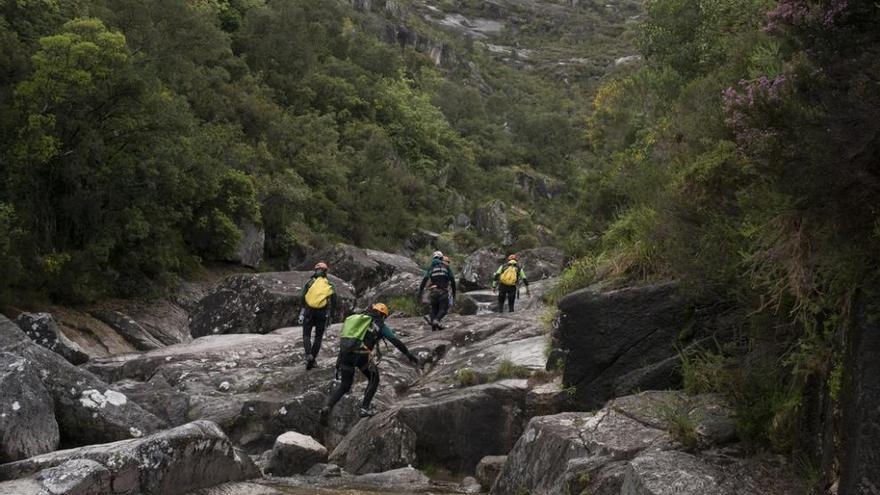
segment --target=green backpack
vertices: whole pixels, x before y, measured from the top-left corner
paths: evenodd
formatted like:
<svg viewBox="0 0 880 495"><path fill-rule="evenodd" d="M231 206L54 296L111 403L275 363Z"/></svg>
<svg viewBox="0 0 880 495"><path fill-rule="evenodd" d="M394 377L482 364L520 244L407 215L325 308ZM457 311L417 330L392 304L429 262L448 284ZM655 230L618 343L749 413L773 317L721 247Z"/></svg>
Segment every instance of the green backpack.
<svg viewBox="0 0 880 495"><path fill-rule="evenodd" d="M370 329L373 323L373 319L371 316L364 314L356 314L348 317L344 321L340 336L342 338L348 338L363 341L367 333Z"/></svg>

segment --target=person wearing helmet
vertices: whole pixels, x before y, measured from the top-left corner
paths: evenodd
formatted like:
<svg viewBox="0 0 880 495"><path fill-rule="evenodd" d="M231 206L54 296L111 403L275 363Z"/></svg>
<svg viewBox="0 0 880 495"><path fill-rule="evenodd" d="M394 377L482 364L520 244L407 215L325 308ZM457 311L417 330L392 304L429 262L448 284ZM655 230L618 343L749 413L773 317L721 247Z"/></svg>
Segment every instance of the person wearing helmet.
<svg viewBox="0 0 880 495"><path fill-rule="evenodd" d="M387 306L382 303L375 303L366 312L349 316L344 322L340 337L340 347L337 363L337 376L341 380L319 412L321 424L325 424L333 407L351 388L356 370L360 370L369 381L359 411L359 417L370 417L376 412L369 406L379 386L379 373L377 364L381 358L379 342L384 339L396 347L414 365L419 366L419 361L397 337L395 333L385 322L389 314Z"/></svg>
<svg viewBox="0 0 880 495"><path fill-rule="evenodd" d="M456 296L456 287L455 278L449 266L449 258L445 256L439 250L433 254L431 265L425 272L417 294L417 302L421 304L423 292L429 281L429 299L431 307L430 315L423 316L425 320L432 328L432 332L443 329L441 324L442 320L446 315Z"/></svg>
<svg viewBox="0 0 880 495"><path fill-rule="evenodd" d="M313 275L303 288L301 294L301 310L298 322L302 325L303 333L303 345L307 371L316 366L316 359L319 353L324 333L331 320L333 310L338 304L338 297L334 287L327 276L328 266L325 262L320 262L315 265ZM314 341L312 341L312 333L314 329Z"/></svg>
<svg viewBox="0 0 880 495"><path fill-rule="evenodd" d="M512 254L508 256L507 262L501 265L494 274L492 283L493 293L497 291L498 295L498 312L503 313L505 299L508 304L509 312L513 312L514 308L515 300L518 294L518 286L521 282L525 285L527 294L530 298L529 284L524 271L518 264L516 254Z"/></svg>

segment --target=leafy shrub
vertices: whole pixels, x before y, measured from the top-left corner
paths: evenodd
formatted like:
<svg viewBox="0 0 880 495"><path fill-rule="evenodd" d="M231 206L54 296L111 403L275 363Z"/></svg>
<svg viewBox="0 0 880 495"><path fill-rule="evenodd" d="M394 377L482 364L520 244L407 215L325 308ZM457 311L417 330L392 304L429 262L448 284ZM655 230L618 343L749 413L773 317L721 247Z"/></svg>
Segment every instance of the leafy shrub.
<svg viewBox="0 0 880 495"><path fill-rule="evenodd" d="M473 386L481 383L481 377L476 371L471 368L463 368L456 371L455 377L459 384L464 387Z"/></svg>

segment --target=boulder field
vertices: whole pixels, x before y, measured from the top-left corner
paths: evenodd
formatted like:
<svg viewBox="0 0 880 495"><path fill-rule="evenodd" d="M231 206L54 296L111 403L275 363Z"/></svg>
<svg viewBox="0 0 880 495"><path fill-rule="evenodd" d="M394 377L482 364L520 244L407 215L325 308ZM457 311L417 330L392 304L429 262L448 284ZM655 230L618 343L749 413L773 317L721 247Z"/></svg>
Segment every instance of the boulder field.
<svg viewBox="0 0 880 495"><path fill-rule="evenodd" d="M343 491L523 494L586 493L612 495L712 494L795 494L799 488L780 459L750 456L738 441L731 409L718 395L691 396L668 390L681 382L674 350L710 338L723 338L729 326L727 307L686 299L673 283L610 291L593 288L564 297L553 329L544 327L541 294L552 287L562 260L550 249L524 267L534 266L533 298L520 300L515 314L490 312L495 297L486 289L461 294L458 299L481 309L447 316L445 330L434 332L420 318L390 317L388 323L421 362L413 367L394 347L382 347L380 388L373 402L379 414L359 419L357 412L365 385L361 376L323 424L317 412L333 388L341 316L374 300L413 294L420 280L417 264L401 256L338 245L331 253L349 279L334 279L343 303L327 333L314 370L305 370L301 329L292 325L299 310L299 291L311 272L233 273L197 287L183 285L178 294L155 304L116 304L115 310L80 312L101 323L71 328L69 316L22 312L15 323L0 316L0 439L0 493L69 495L157 493L215 495L263 495ZM82 338L92 326L114 334L123 343L116 352L93 352L99 346ZM160 311L170 304L185 315L185 332L179 314L164 320Z"/></svg>

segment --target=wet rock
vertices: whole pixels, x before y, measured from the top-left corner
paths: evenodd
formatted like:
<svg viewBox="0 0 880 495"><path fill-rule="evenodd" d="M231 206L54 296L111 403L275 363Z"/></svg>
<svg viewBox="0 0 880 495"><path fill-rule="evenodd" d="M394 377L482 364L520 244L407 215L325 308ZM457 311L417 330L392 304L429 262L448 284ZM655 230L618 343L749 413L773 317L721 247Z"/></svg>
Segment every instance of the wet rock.
<svg viewBox="0 0 880 495"><path fill-rule="evenodd" d="M491 456L487 456L480 460L476 468L476 477L482 488L488 491L493 486L507 459L507 455L495 455Z"/></svg>
<svg viewBox="0 0 880 495"><path fill-rule="evenodd" d="M294 325L301 308L300 294L303 286L311 276L312 272L272 272L274 273L242 274L229 276L203 299L199 303L192 317L189 327L193 338L209 335L239 333L267 333L276 329ZM340 307L334 311L337 320L345 313L350 312L354 306L355 298L350 286L332 275L330 277L340 298Z"/></svg>
<svg viewBox="0 0 880 495"><path fill-rule="evenodd" d="M0 352L0 417L0 463L15 461L54 450L59 446L59 430L54 415L54 406L51 398L43 385L33 364L21 357L5 352Z"/></svg>
<svg viewBox="0 0 880 495"><path fill-rule="evenodd" d="M467 257L461 271L458 282L460 290L465 291L471 291L491 288L493 274L504 260L504 256L501 252L488 247L484 247L479 249Z"/></svg>
<svg viewBox="0 0 880 495"><path fill-rule="evenodd" d="M164 422L146 411L88 371L74 366L58 355L34 343L14 324L0 315L0 346L31 363L54 402L56 419L60 429L62 445L79 445L111 441L148 434L164 427Z"/></svg>
<svg viewBox="0 0 880 495"><path fill-rule="evenodd" d="M286 476L303 473L316 464L327 461L328 452L326 448L310 436L300 434L296 432L287 432L277 438L271 453L266 472L278 476Z"/></svg>
<svg viewBox="0 0 880 495"><path fill-rule="evenodd" d="M298 270L310 271L317 262L322 261L327 262L330 268L330 273L352 284L357 295L361 295L368 289L377 285L391 278L394 274L403 273L419 274L420 270L414 261L404 256L361 248L345 244L338 244L328 250L312 256L298 266Z"/></svg>
<svg viewBox="0 0 880 495"><path fill-rule="evenodd" d="M0 466L0 479L13 479L29 477L36 480L58 479L58 469L71 461L82 460L93 461L108 471L110 480L104 487L100 484L107 479L103 470L93 464L79 464L80 478L96 480L101 490L97 493L160 493L170 495L181 494L231 481L249 479L259 475L251 460L236 449L217 425L206 421L198 421L142 438L55 452ZM0 493L4 490L4 483L0 483Z"/></svg>
<svg viewBox="0 0 880 495"><path fill-rule="evenodd" d="M512 245L514 241L507 212L507 206L502 200L494 200L489 203L476 209L472 215L475 229L482 235L496 239L504 246L508 246Z"/></svg>
<svg viewBox="0 0 880 495"><path fill-rule="evenodd" d="M16 323L25 333L29 338L38 344L60 355L73 364L81 364L87 362L89 357L80 346L66 337L61 331L53 316L48 313L21 313L16 320Z"/></svg>
<svg viewBox="0 0 880 495"><path fill-rule="evenodd" d="M651 366L677 356L679 349L694 340L715 336L722 342L730 330L727 319L722 317L726 307L721 304L702 304L681 295L673 282L642 287L635 287L603 292L590 288L577 291L563 298L559 303L560 315L554 338L564 360L564 383L566 387L574 387L573 406L584 409L595 409L614 395L615 387L620 388L619 380L635 370ZM675 372L667 368L661 371ZM668 379L678 380L677 376Z"/></svg>

